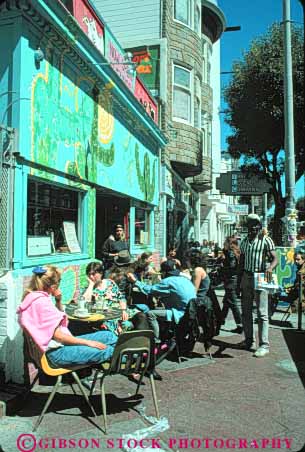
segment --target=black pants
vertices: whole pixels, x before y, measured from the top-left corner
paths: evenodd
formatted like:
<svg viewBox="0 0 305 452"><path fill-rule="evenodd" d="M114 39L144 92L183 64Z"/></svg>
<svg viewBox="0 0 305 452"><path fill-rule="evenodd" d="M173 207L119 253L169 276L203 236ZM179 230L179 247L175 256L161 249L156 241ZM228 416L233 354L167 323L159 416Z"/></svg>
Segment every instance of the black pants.
<svg viewBox="0 0 305 452"><path fill-rule="evenodd" d="M224 282L225 291L225 295L223 301L222 318L224 322L228 314L230 308L237 326L241 326L242 324L241 313L238 305L238 301L236 293L237 283L237 277L232 277Z"/></svg>

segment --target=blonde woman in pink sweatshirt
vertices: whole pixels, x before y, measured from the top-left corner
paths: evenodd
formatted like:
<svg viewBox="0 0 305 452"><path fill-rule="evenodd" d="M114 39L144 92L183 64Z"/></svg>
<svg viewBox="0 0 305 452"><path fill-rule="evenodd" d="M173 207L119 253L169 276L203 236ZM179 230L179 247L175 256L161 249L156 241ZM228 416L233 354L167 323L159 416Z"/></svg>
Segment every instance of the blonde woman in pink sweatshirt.
<svg viewBox="0 0 305 452"><path fill-rule="evenodd" d="M111 332L106 330L74 337L68 329L68 320L66 314L62 311L61 296L61 292L59 288L61 277L61 272L58 268L48 265L35 267L33 270L33 275L29 284L23 296L23 300L17 311L21 327L27 331L42 351L46 353L51 365L55 367L66 367L90 363L101 363L110 359L113 353L114 347L117 340L117 336ZM55 305L53 302L51 296L55 297Z"/></svg>

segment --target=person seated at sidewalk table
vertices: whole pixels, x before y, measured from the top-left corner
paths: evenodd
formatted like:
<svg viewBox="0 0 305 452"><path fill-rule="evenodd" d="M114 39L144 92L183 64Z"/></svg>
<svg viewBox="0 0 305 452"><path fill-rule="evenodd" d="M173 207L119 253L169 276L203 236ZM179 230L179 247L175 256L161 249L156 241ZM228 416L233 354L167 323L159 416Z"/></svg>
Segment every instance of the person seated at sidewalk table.
<svg viewBox="0 0 305 452"><path fill-rule="evenodd" d="M128 250L121 250L118 254L114 259L113 266L109 269L105 271L105 275L106 279L114 268L118 268L124 270L124 277L119 280L117 284L120 290L125 297L127 301L129 301L130 295L131 287L130 283L126 277L126 273L130 271L133 263L133 260Z"/></svg>
<svg viewBox="0 0 305 452"><path fill-rule="evenodd" d="M118 285L125 276L124 272L118 268L113 267L109 270L107 278L100 279L96 281L93 287L93 298L97 301L102 298L106 303L105 309L111 307L114 303L118 304L122 312L122 320L124 321L128 320L127 305L126 299L120 290Z"/></svg>
<svg viewBox="0 0 305 452"><path fill-rule="evenodd" d="M92 262L87 265L86 270L88 285L87 289L84 291L83 296L87 302L91 302L93 299L93 292L94 284L99 280L103 278L104 272L104 266L103 262Z"/></svg>
<svg viewBox="0 0 305 452"><path fill-rule="evenodd" d="M48 359L53 366L58 367L68 367L85 364L98 364L109 360L112 356L117 339L116 335L109 331L102 331L74 337L68 328L68 322L67 315L60 309L61 305L61 292L59 288L61 277L61 271L56 267L49 265L36 267L33 270L33 275L29 284L24 293L21 305L17 308L18 319L21 327L27 331L42 351L46 353ZM54 306L51 296L55 297L56 304Z"/></svg>
<svg viewBox="0 0 305 452"><path fill-rule="evenodd" d="M177 257L177 247L173 246L170 246L166 257L163 257L161 260L161 264L164 262L169 261L173 261L178 269L179 268L181 267L181 262Z"/></svg>
<svg viewBox="0 0 305 452"><path fill-rule="evenodd" d="M118 303L122 312L121 319L112 320L105 322L106 327L116 334L119 334L123 331L133 329L135 328L135 321L137 324L139 315L138 314L143 313L150 327L154 332L154 323L156 322L156 318L152 312L146 304L135 304L131 306L127 306L126 298L125 297L120 290L118 285L121 279L126 277L124 270L119 268L112 267L109 271L108 278L97 281L94 286L93 295L97 302L102 298L106 303L105 308L111 307L114 303Z"/></svg>
<svg viewBox="0 0 305 452"><path fill-rule="evenodd" d="M128 279L146 295L153 295L161 298L165 305L165 309L157 309L153 310L154 315L156 316L158 320L164 320L170 322L174 321L177 325L184 314L187 306L189 302L192 298L196 298L196 294L195 287L189 279L180 275L180 271L173 260L167 260L161 264L161 271L162 279L159 283L152 285L145 284L140 281L137 281L136 277L131 273L127 274ZM154 333L156 337L159 337L159 329L157 330L158 325L155 325Z"/></svg>
<svg viewBox="0 0 305 452"><path fill-rule="evenodd" d="M137 274L139 280L143 281L146 279L148 279L156 283L159 279L159 274L156 270L153 260L153 253L151 252L143 252L134 263L133 266L134 270L134 274Z"/></svg>

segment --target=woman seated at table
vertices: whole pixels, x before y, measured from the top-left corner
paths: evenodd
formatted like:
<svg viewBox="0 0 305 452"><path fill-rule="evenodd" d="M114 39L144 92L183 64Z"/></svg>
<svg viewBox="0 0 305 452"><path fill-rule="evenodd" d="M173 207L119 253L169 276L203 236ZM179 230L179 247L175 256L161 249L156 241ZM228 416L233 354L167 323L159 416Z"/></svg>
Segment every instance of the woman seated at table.
<svg viewBox="0 0 305 452"><path fill-rule="evenodd" d="M126 299L122 293L119 289L118 285L125 276L125 274L122 270L118 268L112 267L108 275L108 278L98 279L95 283L93 287L93 298L97 301L102 298L107 304L106 308L110 307L116 304L118 305L122 312L122 321L128 320L127 305Z"/></svg>
<svg viewBox="0 0 305 452"><path fill-rule="evenodd" d="M56 367L68 367L78 365L94 363L101 363L109 360L113 353L115 345L117 341L117 336L110 331L103 331L77 336L73 336L68 328L68 320L66 315L62 310L61 300L62 296L59 287L61 276L61 272L58 268L49 265L34 267L32 277L28 287L25 291L22 302L17 311L21 327L27 331L42 351L45 352L51 364ZM51 296L55 297L55 306L53 303Z"/></svg>
<svg viewBox="0 0 305 452"><path fill-rule="evenodd" d="M153 313L149 310L148 306L140 304L127 307L126 299L119 289L118 285L125 276L124 270L117 268L112 268L107 278L97 281L94 286L93 292L93 296L97 300L102 299L107 303L106 308L115 306L113 305L117 303L122 311L122 315L121 319L124 323L121 323L120 319L108 321L104 323L108 328L116 334L120 334L123 330L138 329L139 319L146 319L150 328L154 330L156 319Z"/></svg>
<svg viewBox="0 0 305 452"><path fill-rule="evenodd" d="M177 248L174 246L170 246L166 257L163 257L161 260L161 264L164 262L169 261L173 261L176 266L176 267L178 270L181 266L181 262L178 258L177 260Z"/></svg>
<svg viewBox="0 0 305 452"><path fill-rule="evenodd" d="M89 302L93 301L93 292L94 284L98 281L103 278L104 272L104 266L103 262L92 262L87 265L86 270L87 282L88 280L88 286L86 290L84 291L83 296L87 302Z"/></svg>
<svg viewBox="0 0 305 452"><path fill-rule="evenodd" d="M152 280L153 282L157 282L160 278L159 279L159 274L156 270L153 260L153 253L151 252L143 252L138 259L133 265L135 269L135 274L139 269L139 279L143 281L143 280L148 279Z"/></svg>

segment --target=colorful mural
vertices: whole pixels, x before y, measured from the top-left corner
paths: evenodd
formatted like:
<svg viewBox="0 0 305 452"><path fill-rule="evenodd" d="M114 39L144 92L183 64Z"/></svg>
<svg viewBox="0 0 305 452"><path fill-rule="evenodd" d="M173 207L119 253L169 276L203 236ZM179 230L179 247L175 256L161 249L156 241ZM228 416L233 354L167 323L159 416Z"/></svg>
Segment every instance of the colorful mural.
<svg viewBox="0 0 305 452"><path fill-rule="evenodd" d="M78 265L74 264L69 265L61 267L62 271L60 287L62 294L62 300L63 304L67 304L73 299L78 299L79 295L81 289L85 289L88 285L86 274L86 267L90 261L86 261L86 262ZM32 276L32 273L23 275L22 283L23 291L27 287ZM14 274L16 278L20 278L20 273L16 273Z"/></svg>
<svg viewBox="0 0 305 452"><path fill-rule="evenodd" d="M294 263L294 249L286 247L278 247L276 250L278 261L278 265L276 269L276 273L278 277L278 281L280 286L285 287L291 285L295 278L296 274L296 269Z"/></svg>
<svg viewBox="0 0 305 452"><path fill-rule="evenodd" d="M158 173L156 169L158 158L133 136L116 116L113 109L112 92L113 85L109 83L98 92L94 81L87 77L79 77L65 59L65 52L59 57L50 48L47 52L47 60L44 64L44 71L37 74L32 83L32 96L31 129L32 133L31 154L31 159L44 166L54 168L102 186L131 196L137 199L158 204ZM46 169L32 169L31 173L41 177L56 180L55 176L50 174ZM86 183L69 181L71 185L84 189L89 188ZM143 177L149 179L143 183Z"/></svg>
<svg viewBox="0 0 305 452"><path fill-rule="evenodd" d="M150 160L147 153L145 153L144 160L144 164L143 171L141 171L138 145L136 143L135 150L135 155L137 175L140 187L141 190L144 196L144 199L150 202L152 201L154 196L155 190L156 164L156 159L153 163L152 174L150 168Z"/></svg>

